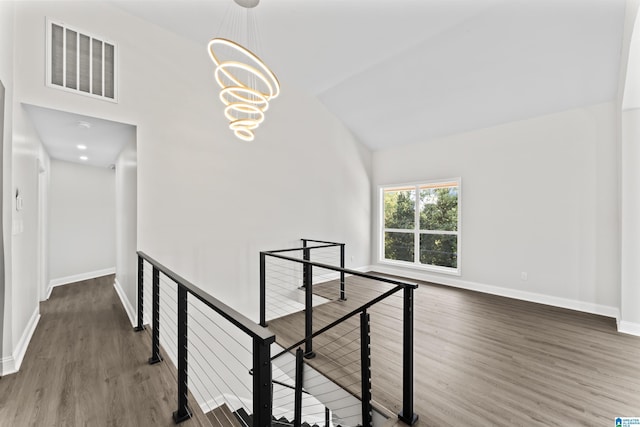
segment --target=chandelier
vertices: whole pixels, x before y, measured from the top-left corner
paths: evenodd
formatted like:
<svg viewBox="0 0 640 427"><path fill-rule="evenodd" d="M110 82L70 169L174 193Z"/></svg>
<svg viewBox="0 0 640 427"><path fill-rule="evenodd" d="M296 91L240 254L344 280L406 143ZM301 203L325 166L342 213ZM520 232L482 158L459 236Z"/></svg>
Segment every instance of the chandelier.
<svg viewBox="0 0 640 427"><path fill-rule="evenodd" d="M255 138L254 132L265 119L265 113L268 109L270 100L277 97L280 92L280 85L276 76L259 57L250 50L239 43L228 38L213 38L208 45L209 55L216 67L214 75L217 83L220 87L219 99L224 105L224 115L229 121L229 127L240 140L251 141ZM247 45L253 40L256 44L259 40L255 34L257 27L250 28L249 19L246 20ZM260 0L233 0L247 10L257 6Z"/></svg>

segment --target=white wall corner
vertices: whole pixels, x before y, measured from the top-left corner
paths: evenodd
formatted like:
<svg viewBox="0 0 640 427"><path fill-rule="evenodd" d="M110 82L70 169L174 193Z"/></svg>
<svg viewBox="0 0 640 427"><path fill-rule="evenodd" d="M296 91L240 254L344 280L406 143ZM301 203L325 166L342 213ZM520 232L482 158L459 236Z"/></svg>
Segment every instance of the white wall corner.
<svg viewBox="0 0 640 427"><path fill-rule="evenodd" d="M54 287L82 281L104 276L112 274L115 274L116 270L114 266L110 268L88 272L70 276L54 279L49 282L49 288L47 300L51 293L51 289Z"/></svg>
<svg viewBox="0 0 640 427"><path fill-rule="evenodd" d="M427 273L412 273L404 269L401 269L379 265L372 266L372 271L404 277L410 279L422 281L474 291L530 302L553 306L618 319L620 314L619 308L615 307L537 293L506 288L480 283L462 280L452 277L445 278Z"/></svg>
<svg viewBox="0 0 640 427"><path fill-rule="evenodd" d="M20 339L12 353L12 356L6 357L2 359L2 376L17 373L19 370L27 350L29 344L40 319L39 306L37 306L26 327Z"/></svg>
<svg viewBox="0 0 640 427"><path fill-rule="evenodd" d="M622 333L636 336L640 336L640 323L637 323L625 321L620 320L619 322L618 320L618 332Z"/></svg>
<svg viewBox="0 0 640 427"><path fill-rule="evenodd" d="M135 327L137 324L136 311L133 306L128 299L122 287L117 278L114 281L114 287L116 291L117 295L118 295L131 323L132 327Z"/></svg>

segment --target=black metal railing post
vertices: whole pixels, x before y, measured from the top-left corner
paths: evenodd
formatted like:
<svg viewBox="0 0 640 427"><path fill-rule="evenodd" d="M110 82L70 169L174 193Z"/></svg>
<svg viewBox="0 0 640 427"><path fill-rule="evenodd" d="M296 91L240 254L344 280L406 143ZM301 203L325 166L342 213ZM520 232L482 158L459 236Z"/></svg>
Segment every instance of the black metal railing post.
<svg viewBox="0 0 640 427"><path fill-rule="evenodd" d="M362 415L362 427L372 427L372 413L371 390L371 363L370 340L370 317L366 310L363 310L360 316L360 337L361 359L361 393Z"/></svg>
<svg viewBox="0 0 640 427"><path fill-rule="evenodd" d="M144 282L144 259L138 255L138 273L137 296L137 326L133 329L137 332L144 330L144 287L143 280Z"/></svg>
<svg viewBox="0 0 640 427"><path fill-rule="evenodd" d="M176 424L183 422L192 417L192 413L188 406L188 366L187 335L188 331L187 318L187 292L186 288L178 284L177 289L177 343L178 347L177 356L178 405L178 409L173 414L173 419Z"/></svg>
<svg viewBox="0 0 640 427"><path fill-rule="evenodd" d="M307 339L305 343L305 357L309 359L315 357L315 353L313 351L312 335L313 331L313 296L312 273L312 265L304 262L303 274L303 278L305 293L305 335ZM304 259L308 261L310 256L310 249L306 248L303 250L304 255Z"/></svg>
<svg viewBox="0 0 640 427"><path fill-rule="evenodd" d="M159 275L160 273L157 267L153 265L152 280L153 293L152 310L152 355L149 360L149 364L155 364L160 362L163 360L160 354L160 345L159 341L160 327L160 280Z"/></svg>
<svg viewBox="0 0 640 427"><path fill-rule="evenodd" d="M294 427L301 427L302 423L302 400L303 378L303 371L304 367L303 360L303 351L300 347L296 351L295 379L294 407Z"/></svg>
<svg viewBox="0 0 640 427"><path fill-rule="evenodd" d="M341 244L340 245L340 268L344 270L340 271L340 300L345 301L346 301L345 286L345 271L344 273L345 263L345 244L343 243Z"/></svg>
<svg viewBox="0 0 640 427"><path fill-rule="evenodd" d="M270 355L270 344L275 340L275 336L268 340L263 340L254 336L253 343L253 427L271 427L272 415L272 375Z"/></svg>
<svg viewBox="0 0 640 427"><path fill-rule="evenodd" d="M331 415L330 411L328 407L325 407L325 427L330 427Z"/></svg>
<svg viewBox="0 0 640 427"><path fill-rule="evenodd" d="M303 260L306 261L310 261L310 250L307 246L307 240L303 238ZM304 263L303 263L303 281L302 288L306 288L306 277L308 273L308 264Z"/></svg>
<svg viewBox="0 0 640 427"><path fill-rule="evenodd" d="M266 255L263 251L260 254L260 326L267 327L266 318Z"/></svg>
<svg viewBox="0 0 640 427"><path fill-rule="evenodd" d="M412 425L418 420L418 416L413 411L413 318L414 294L414 288L410 286L404 287L403 322L403 406L401 411L398 415L399 419L408 425Z"/></svg>

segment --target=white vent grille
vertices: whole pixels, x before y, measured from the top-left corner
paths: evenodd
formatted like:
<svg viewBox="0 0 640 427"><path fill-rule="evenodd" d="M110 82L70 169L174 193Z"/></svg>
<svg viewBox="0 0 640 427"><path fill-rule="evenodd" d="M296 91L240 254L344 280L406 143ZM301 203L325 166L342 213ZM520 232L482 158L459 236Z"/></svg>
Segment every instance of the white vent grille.
<svg viewBox="0 0 640 427"><path fill-rule="evenodd" d="M98 36L91 35L86 32L72 28L65 24L48 19L47 24L47 85L53 87L111 101L117 102L117 44Z"/></svg>

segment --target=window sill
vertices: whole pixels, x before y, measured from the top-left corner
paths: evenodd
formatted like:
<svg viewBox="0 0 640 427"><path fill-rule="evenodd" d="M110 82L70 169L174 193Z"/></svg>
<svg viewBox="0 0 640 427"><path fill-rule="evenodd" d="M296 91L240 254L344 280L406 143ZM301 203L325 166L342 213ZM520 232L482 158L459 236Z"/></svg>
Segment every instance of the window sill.
<svg viewBox="0 0 640 427"><path fill-rule="evenodd" d="M382 265L392 266L396 267L429 272L449 275L456 276L461 276L461 271L460 267L456 268L443 267L420 264L402 261L396 261L384 259L379 259L378 263Z"/></svg>

